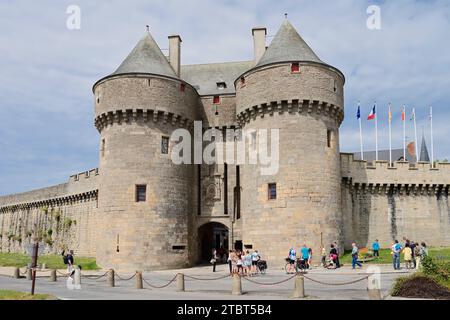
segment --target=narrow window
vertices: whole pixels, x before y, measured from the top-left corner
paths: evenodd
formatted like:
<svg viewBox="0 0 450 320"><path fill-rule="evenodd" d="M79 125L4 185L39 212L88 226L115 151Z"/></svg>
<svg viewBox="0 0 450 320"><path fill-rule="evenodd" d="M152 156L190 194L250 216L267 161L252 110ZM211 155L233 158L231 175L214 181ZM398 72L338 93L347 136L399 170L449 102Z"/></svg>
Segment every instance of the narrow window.
<svg viewBox="0 0 450 320"><path fill-rule="evenodd" d="M197 184L197 214L200 215L201 215L201 190L202 186L201 181L201 164L200 164L197 165L198 171L197 179L198 177Z"/></svg>
<svg viewBox="0 0 450 320"><path fill-rule="evenodd" d="M181 92L185 92L185 85L186 84L182 83L180 85L180 90Z"/></svg>
<svg viewBox="0 0 450 320"><path fill-rule="evenodd" d="M275 200L277 195L276 192L276 183L269 183L268 186L268 199L271 200Z"/></svg>
<svg viewBox="0 0 450 320"><path fill-rule="evenodd" d="M151 79L147 79L148 86L150 87L151 85Z"/></svg>
<svg viewBox="0 0 450 320"><path fill-rule="evenodd" d="M245 77L241 77L240 80L241 84L244 85L245 83Z"/></svg>
<svg viewBox="0 0 450 320"><path fill-rule="evenodd" d="M186 246L182 245L175 245L171 247L173 248L171 249L176 250L185 250Z"/></svg>
<svg viewBox="0 0 450 320"><path fill-rule="evenodd" d="M136 185L136 202L145 202L146 200L146 185Z"/></svg>
<svg viewBox="0 0 450 320"><path fill-rule="evenodd" d="M331 130L327 130L327 145L330 149L331 147L332 132Z"/></svg>
<svg viewBox="0 0 450 320"><path fill-rule="evenodd" d="M105 139L102 139L101 146L101 156L104 157L105 153Z"/></svg>
<svg viewBox="0 0 450 320"><path fill-rule="evenodd" d="M300 71L299 64L300 63L292 63L291 66L291 72L298 72Z"/></svg>
<svg viewBox="0 0 450 320"><path fill-rule="evenodd" d="M169 146L169 137L163 136L161 142L161 153L164 154L168 154Z"/></svg>
<svg viewBox="0 0 450 320"><path fill-rule="evenodd" d="M220 96L214 96L213 99L213 104L219 104L220 102Z"/></svg>
<svg viewBox="0 0 450 320"><path fill-rule="evenodd" d="M241 195L240 176L240 166L236 166L236 185L234 189L234 215L238 221L239 218L240 220L241 214L241 201L240 197Z"/></svg>
<svg viewBox="0 0 450 320"><path fill-rule="evenodd" d="M227 215L228 213L228 167L227 163L224 163L224 214Z"/></svg>

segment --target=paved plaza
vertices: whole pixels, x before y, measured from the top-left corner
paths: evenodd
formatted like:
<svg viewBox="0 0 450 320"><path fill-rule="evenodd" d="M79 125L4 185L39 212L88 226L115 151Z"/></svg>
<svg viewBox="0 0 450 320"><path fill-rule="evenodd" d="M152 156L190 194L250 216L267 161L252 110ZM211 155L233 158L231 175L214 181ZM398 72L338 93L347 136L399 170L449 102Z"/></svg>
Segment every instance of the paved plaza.
<svg viewBox="0 0 450 320"><path fill-rule="evenodd" d="M217 272L213 273L210 266L202 266L193 268L147 272L143 272L144 284L144 289L135 289L135 278L128 280L134 274L116 274L115 288L108 286L106 277L100 277L106 271L83 271L81 289L67 289L66 280L60 273L64 270L59 270L57 282L49 282L49 272L38 272L38 277L36 281L36 293L49 293L61 299L100 300L194 300L202 299L211 300L244 300L248 299L261 300L271 300L290 299L294 288L295 278L289 279L294 275L287 275L281 268L270 270L264 275L260 275L246 279L242 278L242 295L231 295L232 279L227 276L228 265L218 265ZM317 267L308 272L305 279L305 299L344 300L368 300L367 279L350 284L336 285L362 279L368 275L366 265L361 269L353 270L349 267L345 266L337 270L327 270ZM25 278L13 279L14 268L1 267L0 272L0 289L6 289L22 291L29 291L31 287L31 281ZM394 271L390 265L380 265L381 292L385 299L392 299L389 293L395 278L414 272L409 270ZM166 285L178 273L185 273L185 292L177 292L176 281L163 288L151 288Z"/></svg>

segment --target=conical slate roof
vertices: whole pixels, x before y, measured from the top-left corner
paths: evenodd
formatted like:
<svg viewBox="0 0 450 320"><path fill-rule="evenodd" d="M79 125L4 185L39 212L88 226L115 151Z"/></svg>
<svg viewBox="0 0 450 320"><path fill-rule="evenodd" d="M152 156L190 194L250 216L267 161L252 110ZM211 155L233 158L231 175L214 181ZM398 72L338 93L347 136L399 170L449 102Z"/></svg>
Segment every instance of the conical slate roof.
<svg viewBox="0 0 450 320"><path fill-rule="evenodd" d="M430 162L429 154L427 148L424 136L422 136L422 141L421 145L420 156L419 161L422 162Z"/></svg>
<svg viewBox="0 0 450 320"><path fill-rule="evenodd" d="M112 75L115 75L131 73L147 73L160 75L177 78L177 77L173 69L153 38L148 31L144 36L137 44L127 57Z"/></svg>
<svg viewBox="0 0 450 320"><path fill-rule="evenodd" d="M293 61L308 61L312 62L323 63L308 45L301 37L289 21L285 19L280 28L264 54L258 62L256 66L261 66L278 62Z"/></svg>

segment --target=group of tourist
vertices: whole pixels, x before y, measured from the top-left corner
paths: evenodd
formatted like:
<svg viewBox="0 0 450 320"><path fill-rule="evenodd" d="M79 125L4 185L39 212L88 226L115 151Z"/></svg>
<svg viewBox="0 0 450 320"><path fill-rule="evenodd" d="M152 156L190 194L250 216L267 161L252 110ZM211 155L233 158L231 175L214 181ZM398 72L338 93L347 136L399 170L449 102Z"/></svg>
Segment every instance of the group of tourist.
<svg viewBox="0 0 450 320"><path fill-rule="evenodd" d="M229 270L230 274L238 274L244 276L252 276L258 273L258 263L261 259L260 255L257 249L250 252L250 250L243 251L235 249L229 251L227 262L229 266ZM213 257L211 261L213 265L213 272L217 271L216 270L216 261L220 258L216 249L213 249Z"/></svg>
<svg viewBox="0 0 450 320"><path fill-rule="evenodd" d="M419 269L420 264L423 260L428 254L428 250L425 242L417 243L419 242L410 241L409 239L405 239L405 243L403 247L396 239L391 246L391 253L393 257L393 266L395 270L400 270L400 255L403 254L403 258L405 265L405 269ZM374 243L378 243L377 239Z"/></svg>
<svg viewBox="0 0 450 320"><path fill-rule="evenodd" d="M296 272L297 267L299 267L303 269L310 269L311 267L312 253L312 249L308 247L307 247L305 243L299 251L299 257L297 257L297 250L293 247L292 246L289 250L288 257L286 260L290 263L289 264L286 271L289 272Z"/></svg>

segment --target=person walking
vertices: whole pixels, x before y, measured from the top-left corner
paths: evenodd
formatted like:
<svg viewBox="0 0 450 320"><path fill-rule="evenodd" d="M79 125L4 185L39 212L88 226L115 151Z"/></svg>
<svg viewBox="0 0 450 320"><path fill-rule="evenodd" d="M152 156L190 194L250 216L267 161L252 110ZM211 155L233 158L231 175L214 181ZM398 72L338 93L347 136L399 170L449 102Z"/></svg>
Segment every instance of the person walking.
<svg viewBox="0 0 450 320"><path fill-rule="evenodd" d="M379 243L377 238L373 243L372 245L373 255L375 257L379 258L379 250L380 248Z"/></svg>
<svg viewBox="0 0 450 320"><path fill-rule="evenodd" d="M410 269L411 268L412 258L412 251L410 247L410 244L406 245L405 246L405 247L402 252L403 252L404 257L405 267L406 269Z"/></svg>
<svg viewBox="0 0 450 320"><path fill-rule="evenodd" d="M358 246L357 248L356 243L352 243L352 254L351 252L352 258L352 269L355 269L356 264L357 265L361 268L362 268L362 264L358 261L358 257L359 251Z"/></svg>
<svg viewBox="0 0 450 320"><path fill-rule="evenodd" d="M415 261L414 268L417 270L419 268L420 262L420 247L419 243L416 243L414 249L414 258L415 256L414 263Z"/></svg>
<svg viewBox="0 0 450 320"><path fill-rule="evenodd" d="M243 257L244 273L245 274L249 276L252 276L251 270L252 264L252 256L249 251L250 250L247 250L245 256Z"/></svg>
<svg viewBox="0 0 450 320"><path fill-rule="evenodd" d="M413 241L411 241L410 245L412 257L412 264L413 264L412 268L415 269L416 267L415 253L416 243Z"/></svg>
<svg viewBox="0 0 450 320"><path fill-rule="evenodd" d="M418 262L416 268L419 269L420 265L428 254L428 250L425 242L421 242L421 243L418 255L419 257Z"/></svg>
<svg viewBox="0 0 450 320"><path fill-rule="evenodd" d="M302 264L303 265L307 268L309 269L309 263L308 265L309 259L309 251L306 245L305 243L301 249L301 260L303 261Z"/></svg>
<svg viewBox="0 0 450 320"><path fill-rule="evenodd" d="M216 272L216 266L218 258L219 258L217 250L214 248L213 247L212 254L212 258L210 262L212 263L213 267L213 272Z"/></svg>
<svg viewBox="0 0 450 320"><path fill-rule="evenodd" d="M330 253L329 251L330 262L333 268L336 269L337 267L338 256L337 251L334 244L332 243L330 246Z"/></svg>
<svg viewBox="0 0 450 320"><path fill-rule="evenodd" d="M391 248L392 253L393 257L393 262L394 270L399 270L401 269L400 264L400 254L402 250L402 247L398 241L399 240L395 240L394 243Z"/></svg>
<svg viewBox="0 0 450 320"><path fill-rule="evenodd" d="M326 257L327 255L326 250L323 246L321 252L321 265L324 267L326 267Z"/></svg>
<svg viewBox="0 0 450 320"><path fill-rule="evenodd" d="M336 260L336 268L340 268L341 264L340 266L339 254L340 256L340 249L338 245L337 241L334 242L334 247L336 250L337 257Z"/></svg>
<svg viewBox="0 0 450 320"><path fill-rule="evenodd" d="M257 249L252 252L252 261L251 272L252 274L256 274L258 270L257 264L258 266L258 261L260 260L260 256Z"/></svg>
<svg viewBox="0 0 450 320"><path fill-rule="evenodd" d="M227 262L229 266L229 270L231 276L232 273L232 255L233 251L231 250L229 250L229 253L227 258Z"/></svg>
<svg viewBox="0 0 450 320"><path fill-rule="evenodd" d="M288 254L289 267L287 271L290 272L294 271L294 274L296 271L296 263L297 255L296 250L292 247L291 247Z"/></svg>

